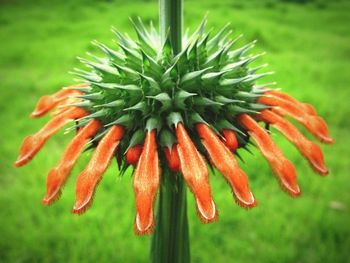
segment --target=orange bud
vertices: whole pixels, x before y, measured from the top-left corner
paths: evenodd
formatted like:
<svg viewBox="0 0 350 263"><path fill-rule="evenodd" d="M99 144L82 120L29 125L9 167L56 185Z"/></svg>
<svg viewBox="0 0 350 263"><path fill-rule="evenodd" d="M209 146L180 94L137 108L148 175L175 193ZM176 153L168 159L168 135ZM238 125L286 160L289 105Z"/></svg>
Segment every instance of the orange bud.
<svg viewBox="0 0 350 263"><path fill-rule="evenodd" d="M165 157L166 157L169 169L174 172L179 172L180 170L180 162L178 153L177 146L175 143L172 147L171 152L168 147L165 147L164 149Z"/></svg>
<svg viewBox="0 0 350 263"><path fill-rule="evenodd" d="M222 131L222 135L223 135L225 140L224 141L225 145L233 152L237 150L238 146L238 142L234 131L229 129L223 129Z"/></svg>
<svg viewBox="0 0 350 263"><path fill-rule="evenodd" d="M142 152L143 146L139 144L137 144L129 149L126 154L126 160L129 164L136 165L140 157Z"/></svg>

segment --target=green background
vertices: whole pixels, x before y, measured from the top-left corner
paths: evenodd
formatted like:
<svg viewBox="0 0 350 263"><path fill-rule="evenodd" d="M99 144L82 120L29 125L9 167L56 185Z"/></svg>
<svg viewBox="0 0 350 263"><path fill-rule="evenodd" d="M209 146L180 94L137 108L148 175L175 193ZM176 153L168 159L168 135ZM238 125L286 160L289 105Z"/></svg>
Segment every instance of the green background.
<svg viewBox="0 0 350 263"><path fill-rule="evenodd" d="M315 175L294 148L275 131L273 137L296 166L303 195L297 199L292 199L280 190L267 165L258 152L253 149L254 155L244 153L245 163L239 162L249 176L251 187L259 202L258 207L248 211L242 209L235 204L228 186L219 174L210 176L214 197L220 212L219 221L210 225L202 225L196 215L192 194L188 196L192 262L350 262L350 205L349 174L350 80L350 3L343 1L216 1L212 0L192 1L185 0L185 25L194 29L205 13L209 11L208 27L219 28L230 21L235 36L244 32L244 38L239 44L258 39L257 51L266 50L267 54L259 62L269 63L269 69L277 72L270 80L278 81L278 87L299 99L313 104L328 123L336 144L323 147L330 174L326 179ZM33 120L27 118L40 96L57 91L61 87L72 83L73 77L66 72L78 65L76 56L84 56L86 51L95 51L90 42L93 38L111 45L113 36L110 30L111 25L134 36L128 17L141 16L146 22L153 20L158 23L157 1L50 1L0 0L0 209L0 262L148 262L150 238L133 235L133 224L135 211L131 176L118 177L117 164L113 162L99 185L93 206L82 217L70 214L74 199L75 178L87 163L91 153L84 155L77 164L59 202L48 208L41 205L41 199L45 191L46 174L58 160L72 134L64 135L63 131L53 137L30 164L20 169L14 169L12 165L24 136L36 132L49 118Z"/></svg>

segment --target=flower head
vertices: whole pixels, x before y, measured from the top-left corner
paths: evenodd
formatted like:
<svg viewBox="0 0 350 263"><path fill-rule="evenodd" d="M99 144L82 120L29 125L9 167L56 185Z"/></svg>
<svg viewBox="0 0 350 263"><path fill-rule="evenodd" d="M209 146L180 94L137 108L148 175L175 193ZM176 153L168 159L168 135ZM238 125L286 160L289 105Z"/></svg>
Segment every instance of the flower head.
<svg viewBox="0 0 350 263"><path fill-rule="evenodd" d="M42 202L48 206L60 197L61 190L78 158L86 147L94 148L93 156L76 180L76 200L72 213L82 213L90 206L98 183L114 155L121 166L122 173L128 165L134 166L133 179L136 206L135 231L140 234L151 233L155 224L153 216L154 204L159 187L163 169L168 169L181 175L194 196L199 217L203 223L215 221L219 215L209 182L208 166L215 167L224 177L232 190L235 201L242 207L253 208L257 203L248 182L248 176L239 166L237 149L245 149L253 141L269 164L283 189L292 196L298 196L300 192L295 168L273 141L268 131L258 123L262 122L274 127L296 146L315 172L324 175L328 173L320 147L305 137L285 116L290 117L304 126L315 138L324 143L332 143L326 123L310 104L302 103L282 92L268 88L269 84L257 85L255 81L271 73L257 73L263 66L249 67L260 55L247 55L248 51L254 47L255 41L242 47L235 47L239 38L231 39L227 26L211 38L204 30L205 20L191 36L184 36L183 49L178 55L173 55L169 37L162 41L153 26L148 31L141 21L133 24L139 39L135 42L127 36L115 31L119 47L115 49L94 41L105 57L90 55L93 60L80 59L89 69L75 69L75 73L84 83L67 87L52 95L42 97L31 115L35 119L53 110L50 121L38 132L25 138L14 166L22 166L33 158L51 136L68 123L74 123L70 130L76 130L76 135L68 145L59 162L49 173L47 179L47 190Z"/></svg>

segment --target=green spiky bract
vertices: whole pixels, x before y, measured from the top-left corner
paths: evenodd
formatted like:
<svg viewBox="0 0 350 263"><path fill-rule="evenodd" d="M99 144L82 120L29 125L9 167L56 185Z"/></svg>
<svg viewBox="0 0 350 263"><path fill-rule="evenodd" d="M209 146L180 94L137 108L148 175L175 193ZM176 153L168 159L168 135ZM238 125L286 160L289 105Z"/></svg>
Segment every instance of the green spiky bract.
<svg viewBox="0 0 350 263"><path fill-rule="evenodd" d="M92 60L79 58L90 70L75 69L73 73L80 77L88 84L88 88L80 88L84 95L81 96L82 101L76 105L87 110L91 114L78 121L78 125L83 125L92 119L99 119L105 126L93 140L98 141L111 125L118 124L123 125L127 131L121 143L118 153L122 160L126 150L135 145L143 142L143 131L156 128L158 132L158 141L162 147L170 147L175 141L173 134L173 125L181 119L190 134L194 134L194 122L206 122L219 134L222 129L228 128L235 131L239 140L240 147L244 147L248 141L244 130L236 123L235 118L239 113L256 113L268 106L255 103L256 99L263 93L262 87L267 85L256 85L255 81L271 73L256 73L264 66L250 67L251 63L261 55L247 55L254 46L255 41L240 47L237 46L238 37L231 39L231 31L228 24L216 34L205 31L206 18L192 35L183 35L182 51L175 55L168 34L162 42L160 35L151 23L148 30L140 19L132 22L138 37L137 42L113 29L118 41L118 47L112 48L96 41L92 42L103 52L104 57L100 57L89 54ZM203 147L198 146L199 151Z"/></svg>

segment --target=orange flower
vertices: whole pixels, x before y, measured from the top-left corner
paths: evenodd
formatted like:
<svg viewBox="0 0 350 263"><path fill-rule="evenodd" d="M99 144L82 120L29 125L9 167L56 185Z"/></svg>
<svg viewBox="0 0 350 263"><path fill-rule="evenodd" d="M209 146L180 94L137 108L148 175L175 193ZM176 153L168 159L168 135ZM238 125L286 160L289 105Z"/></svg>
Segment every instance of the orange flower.
<svg viewBox="0 0 350 263"><path fill-rule="evenodd" d="M97 146L95 151L89 163L84 170L80 174L77 180L76 185L76 201L73 209L73 213L83 213L90 205L97 185L103 174L107 168L122 137L124 132L124 128L119 125L113 125L109 130Z"/></svg>
<svg viewBox="0 0 350 263"><path fill-rule="evenodd" d="M200 154L191 140L184 127L181 122L176 125L176 135L178 142L178 146L177 146L180 162L180 168L186 182L188 186L193 193L195 197L197 206L197 210L202 222L207 223L214 221L217 217L217 210L211 194L211 189L209 183L209 176L206 163L204 159Z"/></svg>
<svg viewBox="0 0 350 263"><path fill-rule="evenodd" d="M41 97L34 110L31 114L31 117L35 118L40 117L44 115L48 112L54 108L59 104L61 104L67 100L70 96L81 95L83 94L80 91L75 89L78 88L87 87L87 84L77 84L79 85L74 85L61 90L54 94Z"/></svg>
<svg viewBox="0 0 350 263"><path fill-rule="evenodd" d="M57 166L50 171L47 178L47 191L45 196L43 199L44 204L48 205L55 201L60 196L61 188L67 179L71 170L75 164L88 141L90 139L94 136L101 127L101 124L96 120L91 120L85 127L81 129L78 133L73 139L67 148Z"/></svg>
<svg viewBox="0 0 350 263"><path fill-rule="evenodd" d="M307 103L302 103L297 100L286 93L282 92L278 90L270 90L266 92L265 95L269 95L270 94L290 102L299 107L303 109L307 114L317 116L317 112L316 110L311 104Z"/></svg>
<svg viewBox="0 0 350 263"><path fill-rule="evenodd" d="M238 119L243 126L248 130L248 132L256 142L257 146L266 160L267 160L272 170L277 177L283 189L293 196L296 196L300 194L300 190L298 185L297 180L295 169L292 163L288 160L285 157L266 131L262 128L259 125L253 118L246 114L241 114Z"/></svg>
<svg viewBox="0 0 350 263"><path fill-rule="evenodd" d="M66 124L72 120L83 117L87 114L85 110L75 107L73 107L68 110L63 112L52 119L40 130L36 134L28 136L23 140L19 155L17 160L14 166L19 167L25 164L31 160L43 146L48 139Z"/></svg>
<svg viewBox="0 0 350 263"><path fill-rule="evenodd" d="M156 137L156 130L155 129L147 132L143 149L137 166L134 173L134 180L133 185L135 193L135 198L137 213L135 221L135 232L138 234L150 234L153 230L154 225L153 210L153 206L155 198L160 182L160 168L157 150Z"/></svg>
<svg viewBox="0 0 350 263"><path fill-rule="evenodd" d="M272 111L268 110L263 110L259 116L260 119L267 123L269 123L283 134L284 134L286 138L294 144L300 152L308 161L311 166L314 170L316 172L322 175L327 175L328 171L325 165L322 151L319 145L309 140L300 132L298 130L295 126Z"/></svg>
<svg viewBox="0 0 350 263"><path fill-rule="evenodd" d="M232 188L235 197L238 204L244 207L249 208L255 206L256 202L254 197L249 187L247 175L240 169L236 160L234 156L226 146L222 143L218 137L206 124L202 123L196 124L196 129L201 139L203 144L207 151L213 164L225 177L228 182Z"/></svg>
<svg viewBox="0 0 350 263"><path fill-rule="evenodd" d="M275 106L272 110L283 116L287 115L291 117L300 123L312 134L319 140L324 143L328 143L329 144L334 143L329 133L328 128L325 122L321 117L315 115L311 115L306 111L302 109L305 107L299 107L300 104L279 97L272 93L268 93L258 99L258 102L263 104Z"/></svg>

